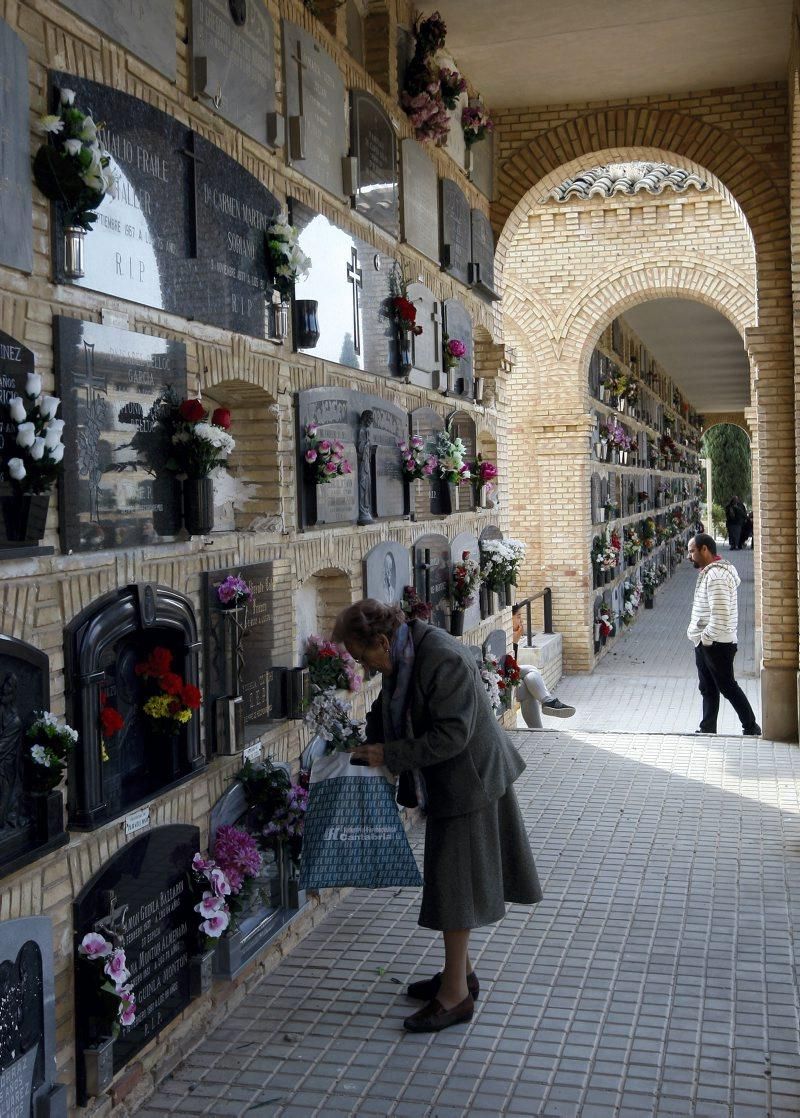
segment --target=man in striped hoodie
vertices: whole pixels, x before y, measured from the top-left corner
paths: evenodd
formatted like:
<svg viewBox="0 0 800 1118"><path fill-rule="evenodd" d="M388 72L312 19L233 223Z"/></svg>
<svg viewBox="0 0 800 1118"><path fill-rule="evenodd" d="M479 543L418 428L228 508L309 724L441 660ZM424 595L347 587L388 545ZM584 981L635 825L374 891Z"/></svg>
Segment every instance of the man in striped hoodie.
<svg viewBox="0 0 800 1118"><path fill-rule="evenodd" d="M703 716L698 733L716 733L720 693L732 704L741 722L743 734L759 736L761 732L749 701L734 677L733 666L737 648L737 630L738 614L737 589L741 581L736 568L717 554L715 540L708 534L698 533L688 541L689 559L699 571L687 635L694 645L700 692L703 697Z"/></svg>

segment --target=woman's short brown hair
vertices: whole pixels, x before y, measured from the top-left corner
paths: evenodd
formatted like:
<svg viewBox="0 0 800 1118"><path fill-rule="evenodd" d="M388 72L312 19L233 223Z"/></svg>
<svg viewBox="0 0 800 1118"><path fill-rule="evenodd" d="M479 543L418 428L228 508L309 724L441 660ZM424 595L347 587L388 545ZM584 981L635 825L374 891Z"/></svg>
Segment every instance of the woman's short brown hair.
<svg viewBox="0 0 800 1118"><path fill-rule="evenodd" d="M396 606L386 605L374 599L368 598L352 604L341 611L336 620L332 636L333 640L346 646L354 641L365 648L374 645L380 636L385 635L390 641L395 632L406 619L402 611Z"/></svg>

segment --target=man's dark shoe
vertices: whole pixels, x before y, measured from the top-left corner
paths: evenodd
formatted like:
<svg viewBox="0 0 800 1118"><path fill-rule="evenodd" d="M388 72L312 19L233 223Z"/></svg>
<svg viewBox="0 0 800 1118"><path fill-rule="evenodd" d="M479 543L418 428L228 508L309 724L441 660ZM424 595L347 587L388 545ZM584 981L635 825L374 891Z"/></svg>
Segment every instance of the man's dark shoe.
<svg viewBox="0 0 800 1118"><path fill-rule="evenodd" d="M744 736L762 736L762 729L757 723L752 726L747 728L743 728L742 732Z"/></svg>
<svg viewBox="0 0 800 1118"><path fill-rule="evenodd" d="M410 983L407 989L407 997L428 1002L435 998L441 986L442 978L441 971L431 978ZM477 975L473 972L466 977L468 991L474 1002L478 1000L480 989L479 981Z"/></svg>
<svg viewBox="0 0 800 1118"><path fill-rule="evenodd" d="M403 1023L406 1030L413 1033L436 1032L453 1025L468 1022L472 1018L474 1011L474 1000L470 994L466 998L451 1009L444 1009L438 1000L434 999L416 1013L405 1019Z"/></svg>
<svg viewBox="0 0 800 1118"><path fill-rule="evenodd" d="M717 733L716 729L711 730L700 728L694 731L695 734L712 735Z"/></svg>
<svg viewBox="0 0 800 1118"><path fill-rule="evenodd" d="M541 706L543 713L553 717L566 718L573 716L576 712L576 708L562 703L561 701L554 697L553 699L546 701L542 701Z"/></svg>

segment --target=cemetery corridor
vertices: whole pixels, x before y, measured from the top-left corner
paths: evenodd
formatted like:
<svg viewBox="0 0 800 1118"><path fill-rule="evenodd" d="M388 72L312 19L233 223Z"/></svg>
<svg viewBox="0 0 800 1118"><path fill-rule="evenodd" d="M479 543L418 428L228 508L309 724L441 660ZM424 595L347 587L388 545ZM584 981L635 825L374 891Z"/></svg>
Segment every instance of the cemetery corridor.
<svg viewBox="0 0 800 1118"><path fill-rule="evenodd" d="M545 728L567 727L570 731L693 733L700 721L701 705L693 647L686 637L697 573L686 559L657 591L653 611L640 607L633 625L619 634L612 649L605 655L591 674L565 675L555 689L560 700L576 707L576 714L567 722L543 716ZM759 720L761 699L755 654L754 577L754 553L748 549L731 552L724 543L720 553L735 566L742 580L738 593L739 623L735 674ZM732 706L722 699L718 727L721 734L740 734L741 726Z"/></svg>
<svg viewBox="0 0 800 1118"><path fill-rule="evenodd" d="M417 890L354 891L263 979L137 1112L137 1118L162 1118L166 1115L265 1118L395 1115L410 1118L494 1118L502 1114L551 1118L789 1118L798 1114L796 939L800 910L799 752L789 745L731 737L528 731L514 734L528 766L516 786L546 894L536 910L512 906L504 922L474 932L473 959L482 989L472 1023L431 1036L404 1035L401 1022L413 1006L403 994L407 980L440 969L438 935L417 928Z"/></svg>

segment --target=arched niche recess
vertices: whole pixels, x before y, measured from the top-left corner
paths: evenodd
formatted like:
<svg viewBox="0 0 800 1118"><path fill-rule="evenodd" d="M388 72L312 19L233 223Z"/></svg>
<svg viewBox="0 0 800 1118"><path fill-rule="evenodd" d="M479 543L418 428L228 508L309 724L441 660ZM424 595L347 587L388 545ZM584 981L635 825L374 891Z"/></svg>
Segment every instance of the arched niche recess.
<svg viewBox="0 0 800 1118"><path fill-rule="evenodd" d="M302 582L295 595L295 610L298 662L302 662L307 638L314 633L328 639L338 613L352 602L350 578L345 571L335 568L317 570Z"/></svg>
<svg viewBox="0 0 800 1118"><path fill-rule="evenodd" d="M238 379L232 379L215 384L203 393L203 404L212 411L219 406L231 411L231 433L237 444L229 459L229 469L220 470L214 480L215 498L215 531L281 531L283 524L278 456L279 437L277 407L275 399L261 387Z"/></svg>
<svg viewBox="0 0 800 1118"><path fill-rule="evenodd" d="M478 430L477 435L477 450L482 459L497 466L497 442L494 436L487 430ZM480 501L481 507L487 507L491 508L497 506L500 484L503 478L498 477L489 488L482 488L480 494Z"/></svg>

